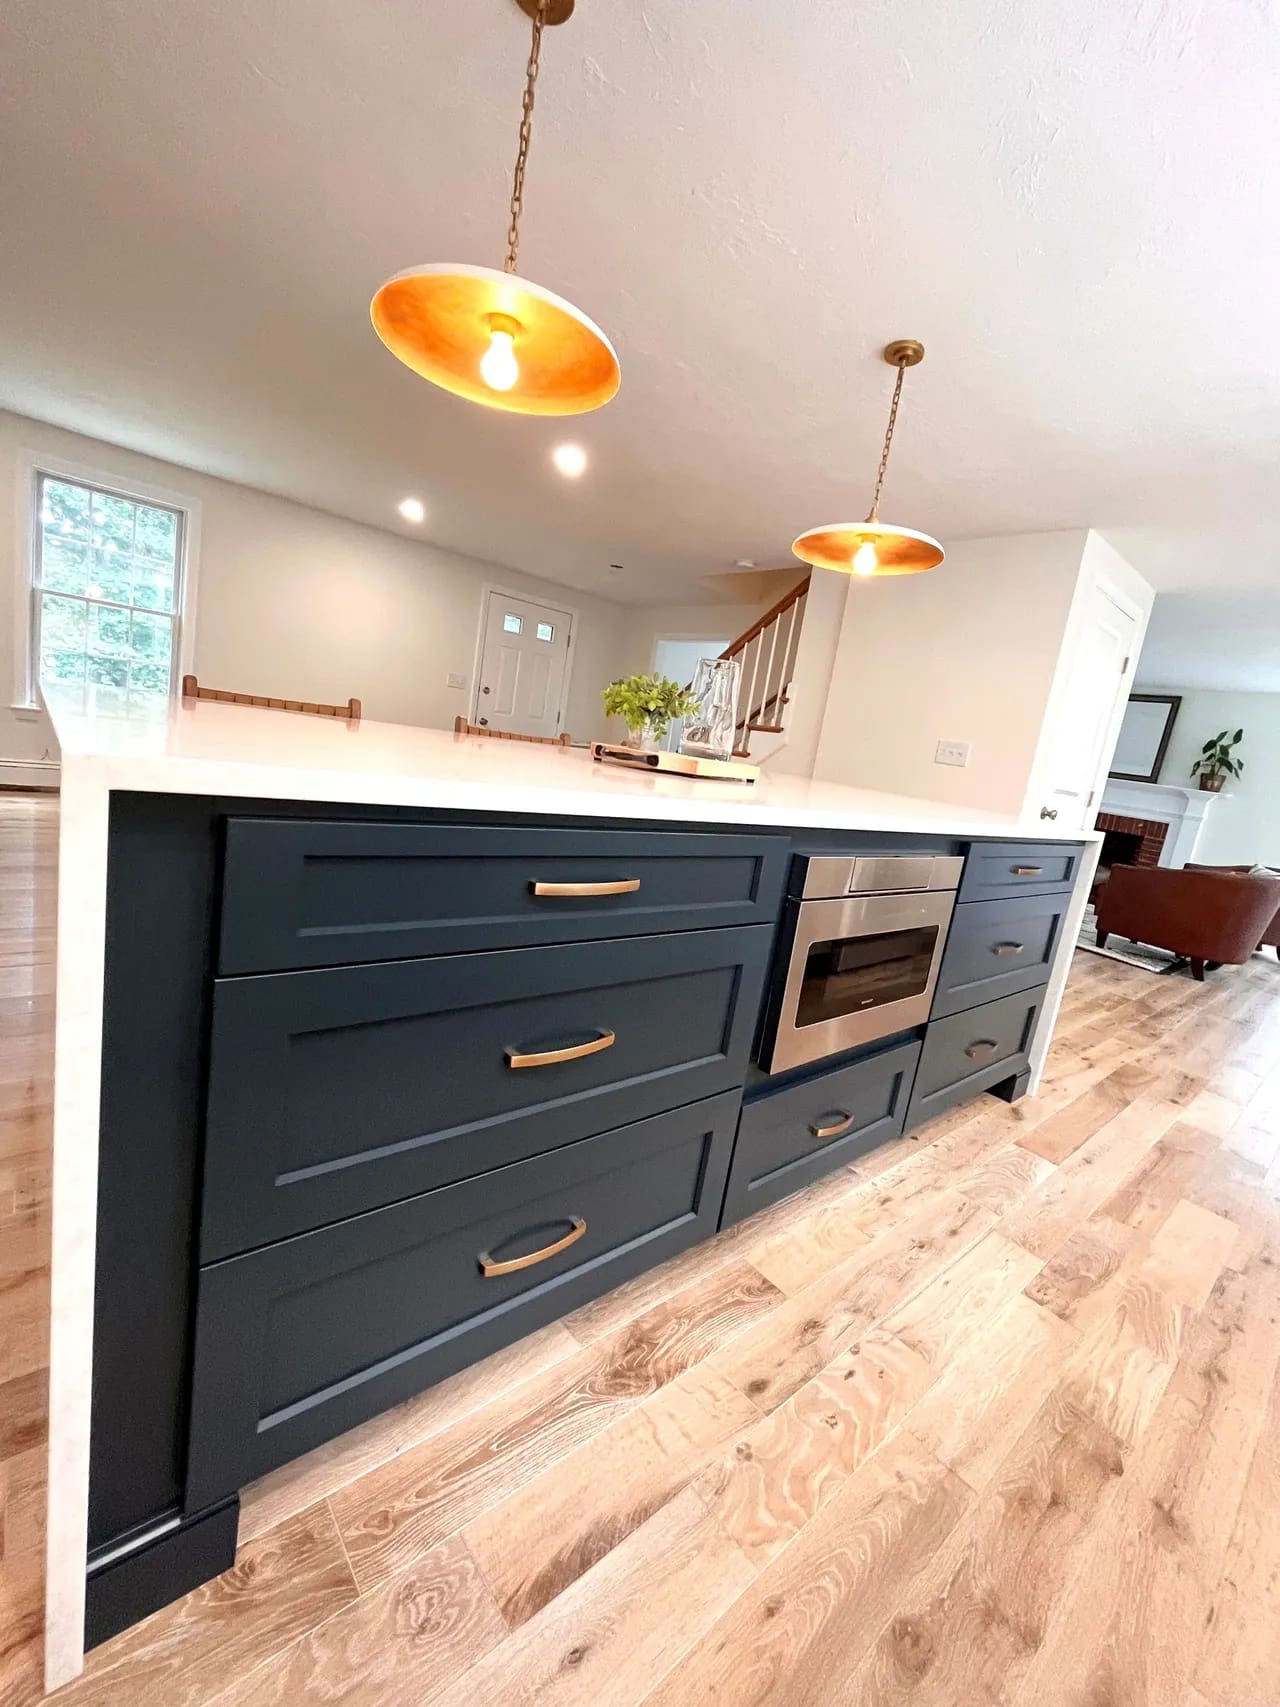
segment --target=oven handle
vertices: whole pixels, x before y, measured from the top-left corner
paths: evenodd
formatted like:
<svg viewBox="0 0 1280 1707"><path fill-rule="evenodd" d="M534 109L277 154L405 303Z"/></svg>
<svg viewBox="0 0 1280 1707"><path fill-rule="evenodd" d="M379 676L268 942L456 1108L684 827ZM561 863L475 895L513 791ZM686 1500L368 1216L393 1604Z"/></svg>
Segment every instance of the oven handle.
<svg viewBox="0 0 1280 1707"><path fill-rule="evenodd" d="M839 1117L831 1124L811 1124L809 1128L811 1134L815 1139L824 1140L838 1136L853 1126L856 1118L856 1114L839 1111Z"/></svg>

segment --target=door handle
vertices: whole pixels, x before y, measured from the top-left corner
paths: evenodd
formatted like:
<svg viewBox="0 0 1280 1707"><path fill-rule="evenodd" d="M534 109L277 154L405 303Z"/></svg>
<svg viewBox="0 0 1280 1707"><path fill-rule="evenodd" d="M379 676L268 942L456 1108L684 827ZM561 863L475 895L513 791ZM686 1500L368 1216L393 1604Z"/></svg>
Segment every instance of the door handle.
<svg viewBox="0 0 1280 1707"><path fill-rule="evenodd" d="M984 1058L994 1053L1000 1045L994 1040L977 1040L966 1047L964 1052L966 1056L975 1060Z"/></svg>
<svg viewBox="0 0 1280 1707"><path fill-rule="evenodd" d="M603 1029L599 1036L585 1043L548 1051L527 1053L511 1049L506 1050L506 1062L511 1069L537 1068L577 1060L605 1050L613 1046L616 1041L616 1033L611 1029Z"/></svg>
<svg viewBox="0 0 1280 1707"><path fill-rule="evenodd" d="M1023 951L1025 945L1020 943L1000 943L992 947L991 951L995 956L1003 957L1015 955Z"/></svg>
<svg viewBox="0 0 1280 1707"><path fill-rule="evenodd" d="M1040 811L1039 815L1041 820L1056 820L1058 816L1058 809L1043 806Z"/></svg>
<svg viewBox="0 0 1280 1707"><path fill-rule="evenodd" d="M530 892L536 896L564 898L572 898L617 895L638 892L641 886L641 880L636 878L622 880L599 882L560 882L530 881Z"/></svg>
<svg viewBox="0 0 1280 1707"><path fill-rule="evenodd" d="M570 1219L571 1229L564 1237L541 1249L521 1257L504 1261L495 1261L489 1252L479 1253L478 1259L481 1275L486 1278L495 1278L525 1269L545 1261L561 1253L579 1240L587 1231L587 1224L584 1218L573 1215Z"/></svg>
<svg viewBox="0 0 1280 1707"><path fill-rule="evenodd" d="M1010 868L1013 875L1020 877L1038 875L1042 874L1043 868L1039 866L1014 866Z"/></svg>
<svg viewBox="0 0 1280 1707"><path fill-rule="evenodd" d="M853 1126L856 1116L840 1110L840 1116L833 1124L811 1124L809 1130L814 1138L824 1140L837 1136Z"/></svg>

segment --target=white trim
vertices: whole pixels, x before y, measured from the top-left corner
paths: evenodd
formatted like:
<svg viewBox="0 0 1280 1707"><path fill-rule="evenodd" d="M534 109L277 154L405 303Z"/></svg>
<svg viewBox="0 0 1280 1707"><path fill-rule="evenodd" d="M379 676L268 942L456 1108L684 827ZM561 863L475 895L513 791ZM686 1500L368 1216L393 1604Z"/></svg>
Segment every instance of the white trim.
<svg viewBox="0 0 1280 1707"><path fill-rule="evenodd" d="M468 721L476 723L479 715L480 674L488 616L488 600L495 595L567 614L570 619L570 630L558 709L557 733L563 733L581 618L579 609L566 603L556 602L494 582L482 582L480 590L479 620L472 666Z"/></svg>
<svg viewBox="0 0 1280 1707"><path fill-rule="evenodd" d="M141 503L153 502L183 512L182 549L176 575L174 616L178 642L170 695L177 693L182 675L194 673L197 590L202 509L199 498L53 454L39 453L21 445L15 452L17 534L15 563L22 571L14 575L13 686L12 710L37 711L44 709L34 664L34 519L38 477L42 474L105 490Z"/></svg>

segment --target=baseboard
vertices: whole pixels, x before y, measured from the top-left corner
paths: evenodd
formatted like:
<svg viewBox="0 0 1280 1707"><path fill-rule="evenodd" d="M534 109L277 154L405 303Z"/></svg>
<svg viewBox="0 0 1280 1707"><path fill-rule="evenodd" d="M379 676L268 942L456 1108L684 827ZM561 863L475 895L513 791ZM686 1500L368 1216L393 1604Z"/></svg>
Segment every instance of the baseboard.
<svg viewBox="0 0 1280 1707"><path fill-rule="evenodd" d="M57 790L60 780L60 766L56 760L0 760L0 788Z"/></svg>

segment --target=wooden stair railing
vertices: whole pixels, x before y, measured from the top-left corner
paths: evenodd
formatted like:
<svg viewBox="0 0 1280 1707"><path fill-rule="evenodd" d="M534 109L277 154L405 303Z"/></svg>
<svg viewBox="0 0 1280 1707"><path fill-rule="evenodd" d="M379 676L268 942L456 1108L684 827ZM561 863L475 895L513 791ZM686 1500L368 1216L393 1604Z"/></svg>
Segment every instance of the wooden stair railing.
<svg viewBox="0 0 1280 1707"><path fill-rule="evenodd" d="M742 671L735 725L735 756L748 756L751 734L778 734L784 731L782 709L788 704L800 608L808 592L811 578L807 574L721 653L721 658L741 658Z"/></svg>
<svg viewBox="0 0 1280 1707"><path fill-rule="evenodd" d="M187 675L182 678L182 700L226 703L340 719L355 724L361 720L362 710L361 700L351 697L345 705L301 701L270 696L254 695L202 686L195 675Z"/></svg>

